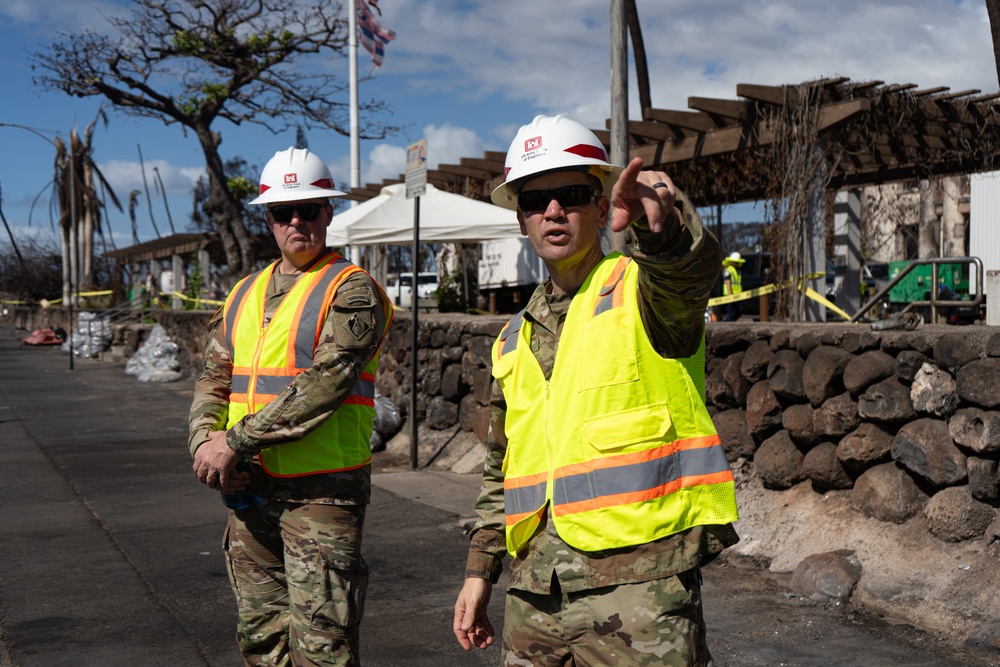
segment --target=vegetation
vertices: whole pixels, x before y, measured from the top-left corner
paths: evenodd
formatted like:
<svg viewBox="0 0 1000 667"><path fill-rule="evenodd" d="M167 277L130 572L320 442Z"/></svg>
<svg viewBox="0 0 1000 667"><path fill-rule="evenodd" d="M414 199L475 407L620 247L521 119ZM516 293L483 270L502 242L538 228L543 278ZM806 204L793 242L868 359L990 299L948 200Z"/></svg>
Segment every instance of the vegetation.
<svg viewBox="0 0 1000 667"><path fill-rule="evenodd" d="M439 285L435 293L437 300L439 312L467 312L470 306L470 298L472 299L471 305L475 306L475 296L478 292L477 271L470 271L467 277L462 270L458 269L447 275Z"/></svg>
<svg viewBox="0 0 1000 667"><path fill-rule="evenodd" d="M4 243L0 244L0 293L7 299L37 303L44 299L53 300L61 294L62 282L62 262L59 247L54 239L41 237L23 237L16 239L17 252L12 244Z"/></svg>

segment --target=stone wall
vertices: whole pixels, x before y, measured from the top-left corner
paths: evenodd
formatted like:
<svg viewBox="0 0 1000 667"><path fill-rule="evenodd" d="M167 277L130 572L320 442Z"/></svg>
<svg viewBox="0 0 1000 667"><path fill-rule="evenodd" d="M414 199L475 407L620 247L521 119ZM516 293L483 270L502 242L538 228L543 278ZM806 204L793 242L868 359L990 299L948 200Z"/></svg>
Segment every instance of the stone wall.
<svg viewBox="0 0 1000 667"><path fill-rule="evenodd" d="M774 572L792 572L791 585L802 596L829 603L856 602L887 617L945 634L950 640L993 653L1000 644L1000 592L990 583L1000 575L1000 521L997 513L1000 451L1000 329L982 326L925 326L913 331L873 331L866 325L715 323L708 327L706 345L706 398L736 477L741 542L729 551L766 565Z"/></svg>
<svg viewBox="0 0 1000 667"><path fill-rule="evenodd" d="M929 327L915 332L873 332L862 327L765 325L731 326L720 324L709 327L706 344L706 398L730 461L736 469L751 463L765 489L783 490L807 480L817 492L851 489L852 503L867 516L901 524L920 512L926 514L932 534L948 542L981 538L995 519L1000 491L1000 334L989 327Z"/></svg>

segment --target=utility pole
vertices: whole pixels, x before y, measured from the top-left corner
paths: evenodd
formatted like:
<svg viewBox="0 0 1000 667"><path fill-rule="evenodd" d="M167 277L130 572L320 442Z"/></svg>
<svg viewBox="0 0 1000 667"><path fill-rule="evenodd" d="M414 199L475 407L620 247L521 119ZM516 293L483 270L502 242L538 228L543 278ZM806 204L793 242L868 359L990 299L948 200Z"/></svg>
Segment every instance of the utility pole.
<svg viewBox="0 0 1000 667"><path fill-rule="evenodd" d="M625 0L611 0L611 83L610 87L611 107L611 152L610 159L613 164L626 165L629 159L628 114L628 50ZM625 232L612 232L609 225L606 229L609 249L613 251L623 251L625 243Z"/></svg>

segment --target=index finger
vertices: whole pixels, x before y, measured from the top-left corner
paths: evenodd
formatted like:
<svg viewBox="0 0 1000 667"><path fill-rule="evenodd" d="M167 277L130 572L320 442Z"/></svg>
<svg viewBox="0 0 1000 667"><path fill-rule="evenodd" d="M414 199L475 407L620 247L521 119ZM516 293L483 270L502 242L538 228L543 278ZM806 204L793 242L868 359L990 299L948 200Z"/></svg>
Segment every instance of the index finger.
<svg viewBox="0 0 1000 667"><path fill-rule="evenodd" d="M636 157L631 160L620 175L611 193L611 201L613 208L613 215L611 223L612 230L617 232L626 229L633 217L633 207L639 200L636 188L638 177L644 164L641 158Z"/></svg>

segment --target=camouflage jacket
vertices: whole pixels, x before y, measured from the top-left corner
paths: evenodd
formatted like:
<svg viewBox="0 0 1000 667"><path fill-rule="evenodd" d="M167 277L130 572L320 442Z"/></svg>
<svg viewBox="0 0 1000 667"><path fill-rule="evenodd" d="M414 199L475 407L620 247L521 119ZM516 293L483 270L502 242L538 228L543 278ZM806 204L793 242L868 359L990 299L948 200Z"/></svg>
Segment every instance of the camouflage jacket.
<svg viewBox="0 0 1000 667"><path fill-rule="evenodd" d="M227 430L227 442L234 451L249 459L264 449L297 440L327 419L341 404L378 348L385 323L378 292L368 274L357 272L349 277L337 290L314 353L312 367L295 377L287 388L259 412L250 414ZM252 465L249 492L273 500L327 504L366 504L370 497L370 465L357 470L288 478L270 477L256 462ZM227 421L232 374L232 364L221 323L221 311L212 321L213 330L205 354L205 368L196 382L189 422L189 448L192 454L206 441L208 432L224 429ZM274 273L266 294L265 319L269 319L293 286L298 276ZM285 405L286 397L292 390L296 396ZM357 327L357 317L371 326Z"/></svg>
<svg viewBox="0 0 1000 667"><path fill-rule="evenodd" d="M665 357L685 357L695 353L700 343L707 300L721 269L721 253L717 239L703 228L698 213L683 194L663 233L651 233L644 219L633 224L628 232L626 252L639 266L639 302L644 326L653 346ZM549 595L555 577L562 592L576 592L626 583L639 583L677 574L706 562L739 539L732 526L700 526L640 546L597 552L584 552L567 545L556 532L547 516L523 557L513 559L508 587ZM501 468L507 445L505 430L506 402L499 384L493 381L490 405L490 424L482 489L476 507L479 518L472 534L465 576L498 580L506 552L504 532L503 473ZM572 296L552 293L551 281L547 280L534 291L523 316L533 323L530 346L547 380L551 375L559 338Z"/></svg>

